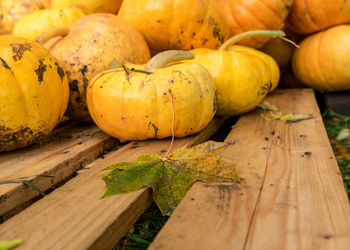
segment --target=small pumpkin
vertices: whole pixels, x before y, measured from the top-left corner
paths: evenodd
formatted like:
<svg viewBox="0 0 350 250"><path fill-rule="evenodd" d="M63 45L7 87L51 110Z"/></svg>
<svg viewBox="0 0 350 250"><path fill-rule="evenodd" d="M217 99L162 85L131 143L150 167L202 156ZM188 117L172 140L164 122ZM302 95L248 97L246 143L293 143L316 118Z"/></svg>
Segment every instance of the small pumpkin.
<svg viewBox="0 0 350 250"><path fill-rule="evenodd" d="M88 14L97 13L115 13L119 10L122 0L69 0L52 0L51 8L54 9L73 8L77 8L81 9L84 13Z"/></svg>
<svg viewBox="0 0 350 250"><path fill-rule="evenodd" d="M212 0L124 0L118 14L122 18L133 24L144 36L153 55L161 51L172 49L186 50L203 47L208 48L218 48L224 41L230 37L230 30L224 16L217 3Z"/></svg>
<svg viewBox="0 0 350 250"><path fill-rule="evenodd" d="M232 34L234 35L248 31L255 30L276 30L280 28L287 16L294 0L270 0L266 1L258 0L216 0L221 7L230 26ZM239 44L257 48L261 47L270 39L267 37L255 37L250 39L242 40Z"/></svg>
<svg viewBox="0 0 350 250"><path fill-rule="evenodd" d="M119 62L144 63L150 59L150 53L146 42L141 34L130 24L113 14L101 13L89 15L80 19L70 27L63 29L55 29L43 34L38 40L42 43L48 42L47 47L49 51L61 64L68 76L70 89L70 103L67 113L72 118L82 122L91 122L86 103L86 88L90 80L97 74L109 68L110 63L117 61ZM50 42L50 38L54 38L55 42ZM64 36L57 39L57 35Z"/></svg>
<svg viewBox="0 0 350 250"><path fill-rule="evenodd" d="M60 27L64 27L74 22L85 15L83 12L76 8L67 8L65 9L48 9L36 11L27 15L17 22L13 30L13 35L26 38L33 40L43 33L53 28Z"/></svg>
<svg viewBox="0 0 350 250"><path fill-rule="evenodd" d="M167 63L176 60L193 57L193 53L182 51L166 51L155 56L145 65L125 65L121 68L108 70L94 77L90 82L87 91L87 102L91 116L95 122L104 132L121 140L144 140L152 138L164 138L172 135L172 125L174 115L174 131L176 137L183 137L198 132L206 127L213 117L216 111L215 83L206 69L198 64L178 64L166 67Z"/></svg>
<svg viewBox="0 0 350 250"><path fill-rule="evenodd" d="M50 7L51 0L0 0L0 34L11 34L15 23L23 17L32 12L39 10L45 9Z"/></svg>
<svg viewBox="0 0 350 250"><path fill-rule="evenodd" d="M350 22L350 5L348 1L340 0L333 0L329 1L323 0L294 0L294 4L286 21L286 26L290 29L296 33L305 35L320 31L333 26Z"/></svg>
<svg viewBox="0 0 350 250"><path fill-rule="evenodd" d="M299 48L295 50L292 61L293 71L297 77L305 84L320 91L337 91L350 89L350 60L349 56L350 52L350 25L339 25L315 34L308 37L302 41Z"/></svg>
<svg viewBox="0 0 350 250"><path fill-rule="evenodd" d="M279 78L279 69L277 64L274 59L260 51L247 47L236 45L232 45L237 41L246 36L251 37L252 32L240 34L230 39L218 50L212 50L203 48L190 51L195 54L195 58L191 62L203 65L211 74L216 84L217 90L218 107L217 116L231 116L241 114L249 111L255 108L269 92L273 85L273 89L277 86ZM283 32L268 32L271 34L283 34ZM263 34L261 31L259 34Z"/></svg>
<svg viewBox="0 0 350 250"><path fill-rule="evenodd" d="M62 68L52 56L43 48L38 44L29 40L8 35L0 36L0 74L1 78L0 91L0 152L4 151L8 151L27 146L34 142L39 136L47 134L55 127L64 115L68 102L69 91L67 78Z"/></svg>
<svg viewBox="0 0 350 250"><path fill-rule="evenodd" d="M294 46L290 43L286 41L279 38L271 38L260 50L266 54L270 55L271 57L275 59L275 60L281 69L282 68L288 66L291 60L294 49Z"/></svg>

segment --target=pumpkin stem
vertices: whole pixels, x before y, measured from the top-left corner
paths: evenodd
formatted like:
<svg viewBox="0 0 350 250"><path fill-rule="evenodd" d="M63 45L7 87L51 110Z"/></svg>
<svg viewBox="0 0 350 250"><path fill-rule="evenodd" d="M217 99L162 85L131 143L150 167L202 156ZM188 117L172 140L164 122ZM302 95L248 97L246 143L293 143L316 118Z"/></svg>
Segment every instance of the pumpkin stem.
<svg viewBox="0 0 350 250"><path fill-rule="evenodd" d="M300 48L300 45L299 45L290 39L289 39L285 37L278 37L281 39L291 44L297 48Z"/></svg>
<svg viewBox="0 0 350 250"><path fill-rule="evenodd" d="M169 51L164 51L159 53L151 58L152 59L146 63L145 69L148 71L153 71L160 68L164 67L168 64L172 62L174 62L187 59L192 59L194 58L194 54L188 51L176 50L167 50Z"/></svg>
<svg viewBox="0 0 350 250"><path fill-rule="evenodd" d="M164 156L164 158L167 158L171 151L173 147L175 136L175 127L174 129L175 123L175 113L174 100L171 90L169 89L168 91L171 97L172 101L173 116L172 125L172 138L171 143L168 150Z"/></svg>
<svg viewBox="0 0 350 250"><path fill-rule="evenodd" d="M66 36L71 30L72 29L68 26L65 27L61 27L53 28L43 33L34 40L39 43L41 45L43 45L48 41L53 38L60 36Z"/></svg>
<svg viewBox="0 0 350 250"><path fill-rule="evenodd" d="M250 31L242 33L239 34L234 36L229 39L224 43L223 43L219 49L220 50L225 50L229 47L242 40L245 39L253 37L262 36L273 37L273 38L277 37L281 37L285 36L285 33L283 31L279 30L275 31L267 30L253 30L255 31Z"/></svg>

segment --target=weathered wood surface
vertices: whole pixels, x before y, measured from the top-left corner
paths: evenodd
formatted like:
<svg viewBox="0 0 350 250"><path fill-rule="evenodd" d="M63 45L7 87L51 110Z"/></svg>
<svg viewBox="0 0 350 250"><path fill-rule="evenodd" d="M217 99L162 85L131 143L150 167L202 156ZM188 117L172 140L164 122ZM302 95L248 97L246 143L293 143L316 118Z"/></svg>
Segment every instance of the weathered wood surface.
<svg viewBox="0 0 350 250"><path fill-rule="evenodd" d="M104 192L105 186L101 178L107 174L103 169L112 164L123 161L133 161L141 154L149 153L164 154L169 146L170 140L156 140L130 143L116 151L108 154L103 159L99 159L87 166L88 170L82 173L17 215L0 225L0 240L23 238L24 242L17 249L88 249L110 249L129 229L152 202L152 195L150 189L144 189L125 195L117 195L101 199ZM175 140L174 149L186 145L194 145L208 140L222 124L223 119L216 119L202 132L191 137Z"/></svg>
<svg viewBox="0 0 350 250"><path fill-rule="evenodd" d="M37 145L13 152L5 153L0 153L0 181L9 180L25 177L43 191L48 189L70 176L79 169L91 162L111 148L117 145L119 141L107 135L94 125L68 125L58 130L62 130L50 137L51 142L47 144ZM18 183L10 184L0 185L0 216L21 205L38 195L38 192L23 184Z"/></svg>
<svg viewBox="0 0 350 250"><path fill-rule="evenodd" d="M278 90L266 100L275 105L285 114L293 112L308 113L313 115L312 119L290 124L274 120L264 120L255 112L243 116L234 127L226 140L237 140L236 144L231 146L223 153L224 157L236 162L239 175L244 179L240 184L226 185L196 183L191 189L151 245L149 249L283 249L348 249L350 244L350 208L338 167L326 134L313 92L307 88L302 90Z"/></svg>

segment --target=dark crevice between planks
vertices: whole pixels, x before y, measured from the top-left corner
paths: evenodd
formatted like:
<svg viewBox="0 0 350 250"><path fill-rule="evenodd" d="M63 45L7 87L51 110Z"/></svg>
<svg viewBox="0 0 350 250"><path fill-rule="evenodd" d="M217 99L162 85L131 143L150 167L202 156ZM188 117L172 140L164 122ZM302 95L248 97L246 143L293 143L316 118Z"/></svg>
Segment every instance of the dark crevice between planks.
<svg viewBox="0 0 350 250"><path fill-rule="evenodd" d="M239 116L236 116L232 117L228 117L224 122L216 133L212 136L211 136L209 140L215 141L218 142L223 142L229 134L231 131L233 126L235 125L239 118Z"/></svg>

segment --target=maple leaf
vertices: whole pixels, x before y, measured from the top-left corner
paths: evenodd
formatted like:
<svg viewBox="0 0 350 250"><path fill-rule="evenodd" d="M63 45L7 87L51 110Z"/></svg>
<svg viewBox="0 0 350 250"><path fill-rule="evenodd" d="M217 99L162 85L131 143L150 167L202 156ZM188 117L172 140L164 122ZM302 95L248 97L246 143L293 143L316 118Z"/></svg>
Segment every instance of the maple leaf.
<svg viewBox="0 0 350 250"><path fill-rule="evenodd" d="M230 183L239 182L239 178L236 172L235 165L224 160L217 154L230 145L234 144L234 142L228 143L222 143L209 141L191 148L183 147L175 151L166 158L153 154L146 154L142 155L134 162L125 162L112 165L104 170L112 170L108 175L103 178L106 184L106 188L104 197L117 194L121 194L139 190L144 187L149 187L153 189L153 198L163 215L170 215L180 202L193 183L197 181L207 182Z"/></svg>

